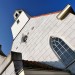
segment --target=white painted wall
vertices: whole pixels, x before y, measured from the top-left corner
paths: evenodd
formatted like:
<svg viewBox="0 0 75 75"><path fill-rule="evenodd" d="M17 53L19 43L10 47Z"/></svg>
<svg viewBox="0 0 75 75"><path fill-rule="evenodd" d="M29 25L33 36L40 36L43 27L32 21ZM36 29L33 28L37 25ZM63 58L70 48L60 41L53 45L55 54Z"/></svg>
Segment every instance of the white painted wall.
<svg viewBox="0 0 75 75"><path fill-rule="evenodd" d="M0 56L0 74L2 72L11 60L11 55L10 55L7 57Z"/></svg>
<svg viewBox="0 0 75 75"><path fill-rule="evenodd" d="M50 65L60 68L64 68L65 66L63 64L57 57L51 48L49 43L50 37L51 36L58 37L65 41L70 47L71 48L74 50L75 48L75 41L74 43L75 35L75 17L74 15L70 13L64 20L59 20L55 17L59 14L57 12L56 14L52 14L45 16L38 17L34 18L31 18L30 20L22 30L15 40L14 40L12 48L12 51L19 52L23 53L22 54L23 59L26 60L35 61L44 62ZM21 42L22 35L27 35L28 33L28 36L27 43L25 43ZM32 31L33 26L34 28Z"/></svg>
<svg viewBox="0 0 75 75"><path fill-rule="evenodd" d="M16 75L14 65L14 63L12 62L5 71L2 75Z"/></svg>
<svg viewBox="0 0 75 75"><path fill-rule="evenodd" d="M53 14L53 15L38 17L39 18L34 18L30 19L30 20L24 28L20 33L16 39L15 39L13 44L12 51L21 52L24 60L39 61L40 61L43 62L41 61L48 62L58 62L59 60L54 53L50 47L49 42L50 36L52 32L53 34L53 32L57 26L54 28L55 24L59 21L56 19L56 15L58 14ZM28 34L29 32L27 43L22 43L21 40L23 34L26 35ZM60 68L60 64L63 68L64 66L60 61L57 65L58 66L58 64ZM51 63L56 66L56 65L57 64L53 63L55 64ZM34 27L34 30L31 29ZM53 24L54 19L55 21ZM16 51L17 46L18 48Z"/></svg>
<svg viewBox="0 0 75 75"><path fill-rule="evenodd" d="M14 23L11 28L13 36L13 39L17 36L20 31L27 22L29 19L29 18L23 10L21 13ZM19 19L19 24L17 24L17 22Z"/></svg>
<svg viewBox="0 0 75 75"><path fill-rule="evenodd" d="M33 18L32 17L26 25L25 24L24 18L25 19L23 16L25 14L20 15L19 18L23 23L21 23L18 25L17 26L16 21L14 24L11 29L12 29L13 37L14 39L15 37L17 38L13 41L12 50L12 51L19 52L23 53L22 54L23 59L26 60L34 61L45 62L47 64L52 65L56 67L63 68L65 67L62 63L57 57L51 48L49 43L50 37L51 36L53 36L61 38L74 50L75 50L75 40L74 42L75 38L75 16L72 14L70 14L63 20L62 21L57 19L56 17L58 13L54 14L51 14L47 16L44 16ZM1 59L0 60L3 60L0 63L0 72L1 72L3 68L8 64L5 63L8 63L6 59L7 59L7 58L0 56ZM27 43L25 43L21 41L22 35L27 35L28 33L28 36ZM20 34L18 36L16 35L20 32ZM71 70L74 68L72 67L69 69ZM22 29L21 33L20 31ZM10 59L9 57L8 61ZM23 27L24 25L24 29ZM34 26L34 30L33 28Z"/></svg>

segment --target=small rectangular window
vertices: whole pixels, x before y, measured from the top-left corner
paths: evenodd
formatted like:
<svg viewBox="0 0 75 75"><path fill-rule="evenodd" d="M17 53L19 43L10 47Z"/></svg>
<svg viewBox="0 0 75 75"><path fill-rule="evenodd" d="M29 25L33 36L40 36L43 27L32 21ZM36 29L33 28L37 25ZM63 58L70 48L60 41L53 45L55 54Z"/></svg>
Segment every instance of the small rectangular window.
<svg viewBox="0 0 75 75"><path fill-rule="evenodd" d="M21 21L17 20L17 24L19 24L19 22Z"/></svg>

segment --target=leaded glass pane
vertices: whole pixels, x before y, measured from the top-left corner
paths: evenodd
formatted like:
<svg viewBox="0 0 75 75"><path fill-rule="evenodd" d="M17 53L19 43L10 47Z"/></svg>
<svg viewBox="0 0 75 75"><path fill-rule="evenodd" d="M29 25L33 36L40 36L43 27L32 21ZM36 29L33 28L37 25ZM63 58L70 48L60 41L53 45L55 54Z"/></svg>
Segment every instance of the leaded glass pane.
<svg viewBox="0 0 75 75"><path fill-rule="evenodd" d="M59 38L55 37L53 37L55 38L51 37L51 42L50 40L52 48L55 52L58 57L60 57L60 58L65 65L67 66L71 64L75 59L75 53L63 40Z"/></svg>

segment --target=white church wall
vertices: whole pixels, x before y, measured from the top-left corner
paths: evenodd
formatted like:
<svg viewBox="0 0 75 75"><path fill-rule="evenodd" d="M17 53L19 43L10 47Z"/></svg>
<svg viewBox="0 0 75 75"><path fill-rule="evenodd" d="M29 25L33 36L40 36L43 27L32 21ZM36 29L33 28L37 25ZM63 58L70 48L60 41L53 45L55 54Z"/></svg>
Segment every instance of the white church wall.
<svg viewBox="0 0 75 75"><path fill-rule="evenodd" d="M13 61L4 72L2 75L16 75L14 65Z"/></svg>
<svg viewBox="0 0 75 75"><path fill-rule="evenodd" d="M50 46L50 42L49 41L51 36L58 37L62 39L73 51L75 47L74 48L75 42L72 41L75 36L74 34L75 30L74 31L73 26L75 26L74 20L75 22L75 17L74 15L70 13L64 20L59 20L55 17L59 14L57 13L54 14L52 14L45 16L37 17L33 18L32 17L29 21L19 34L16 38L13 43L12 50L13 51L17 52L21 52L22 54L23 59L26 60L34 61L45 62L51 62L47 64L52 65L53 65L53 66L61 68L65 68L65 66L63 64L58 58L55 54L53 50L52 50ZM26 42L22 42L21 40L23 35L27 35L28 37ZM57 63L50 63L52 62L59 62Z"/></svg>
<svg viewBox="0 0 75 75"><path fill-rule="evenodd" d="M20 31L27 22L29 19L29 18L23 10L20 15L18 17L14 23L11 28L13 36L13 39L17 36Z"/></svg>
<svg viewBox="0 0 75 75"><path fill-rule="evenodd" d="M0 60L1 63L0 64L0 75L1 73L9 63L11 60L11 55L7 56L9 57L4 57L0 56L1 60L0 58L1 62Z"/></svg>

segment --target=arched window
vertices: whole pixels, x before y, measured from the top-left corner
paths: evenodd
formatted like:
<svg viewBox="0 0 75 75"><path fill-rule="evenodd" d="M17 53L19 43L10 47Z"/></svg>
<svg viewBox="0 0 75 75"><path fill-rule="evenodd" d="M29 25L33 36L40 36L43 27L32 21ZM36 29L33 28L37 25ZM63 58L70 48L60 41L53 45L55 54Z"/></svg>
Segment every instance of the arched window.
<svg viewBox="0 0 75 75"><path fill-rule="evenodd" d="M63 64L67 67L75 61L75 53L63 40L59 38L55 37L51 37L50 40L50 44L52 49L58 57L61 61L62 59Z"/></svg>

